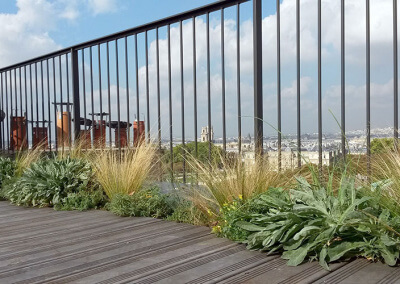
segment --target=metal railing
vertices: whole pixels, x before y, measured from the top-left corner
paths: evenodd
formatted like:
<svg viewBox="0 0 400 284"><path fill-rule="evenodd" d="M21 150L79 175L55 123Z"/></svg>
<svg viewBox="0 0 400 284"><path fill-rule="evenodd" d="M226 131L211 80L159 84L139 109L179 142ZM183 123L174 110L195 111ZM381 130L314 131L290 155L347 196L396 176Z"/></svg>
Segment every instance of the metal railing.
<svg viewBox="0 0 400 284"><path fill-rule="evenodd" d="M172 90L173 78L172 69L171 26L179 25L179 61L180 99L178 103L180 110L181 144L186 144L186 126L189 113L185 99L193 100L193 138L197 152L198 130L198 71L196 18L205 17L206 31L206 89L209 156L211 152L212 128L211 67L210 41L215 40L210 34L210 13L219 13L221 22L220 38L221 44L221 59L222 148L226 150L227 137L226 130L226 108L225 11L230 8L236 9L236 93L237 107L236 119L237 129L238 152L242 150L241 73L241 46L240 41L241 5L253 2L253 26L254 126L255 153L260 156L263 151L263 76L262 57L269 54L263 54L262 23L262 0L232 0L218 2L134 28L83 43L0 69L1 87L0 107L4 112L0 133L2 150L12 151L33 146L45 131L48 136L50 151L71 146L74 140L83 135L88 138L88 147L95 147L96 142L103 146L122 148L141 139L152 139L152 123L157 126L156 139L161 149L163 140L162 127L162 111L168 109L168 132L169 152L173 156L173 118L174 104ZM346 131L345 32L345 1L341 0L340 17L341 58L340 63L340 97L341 103L340 118L342 154L346 153ZM279 168L281 168L282 151L281 22L280 14L281 0L276 0L277 88L277 127ZM297 165L301 167L301 128L300 81L301 77L300 28L300 0L295 0L296 6L296 82ZM368 167L370 167L371 134L370 23L370 11L369 0L365 0L366 8L366 122ZM322 0L317 0L318 60L318 86L317 90L318 106L318 144L319 164L322 165L323 150L322 145L323 132L322 121L322 41L321 16ZM393 83L394 139L398 139L398 96L397 1L393 0ZM183 26L185 21L192 24L191 33L193 91L185 91L184 51L184 39ZM166 42L162 44L167 50L167 76L166 97L162 96L160 65L161 59L160 30L166 30ZM149 75L149 48L155 48L155 68L154 73L156 84L151 85ZM139 60L144 61L145 83L140 82ZM138 37L144 37L145 45L144 58L138 55L144 49L138 45ZM156 89L156 103L151 103L150 86ZM145 112L146 124L139 125L141 112ZM155 38L155 46L149 47L150 32ZM151 108L156 108L157 118L151 116ZM133 139L130 127L133 121L135 129ZM129 91L134 80L134 95ZM133 41L133 55L130 47L129 41ZM145 90L144 97L140 95L142 86ZM113 144L112 127L116 130ZM111 90L111 81L115 83L115 90ZM123 135L128 140L122 142ZM132 119L133 112L137 120Z"/></svg>

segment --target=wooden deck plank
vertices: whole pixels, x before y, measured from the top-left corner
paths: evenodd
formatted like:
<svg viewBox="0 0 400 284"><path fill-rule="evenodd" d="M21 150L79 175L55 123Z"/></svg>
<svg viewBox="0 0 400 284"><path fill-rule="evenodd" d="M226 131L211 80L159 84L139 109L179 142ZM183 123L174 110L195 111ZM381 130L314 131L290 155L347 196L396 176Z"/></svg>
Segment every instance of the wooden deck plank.
<svg viewBox="0 0 400 284"><path fill-rule="evenodd" d="M297 267L288 267L279 255L268 256L264 253L246 251L245 246L225 239L220 239L211 234L209 228L201 227L149 218L122 218L105 211L71 212L58 212L48 208L43 209L16 207L4 202L0 202L0 283L99 283L103 284L122 283L188 283L192 284L203 283L294 283L378 283L382 284L399 283L400 277L400 269L360 259L349 263L331 264L332 272L324 270L316 262L303 264Z"/></svg>

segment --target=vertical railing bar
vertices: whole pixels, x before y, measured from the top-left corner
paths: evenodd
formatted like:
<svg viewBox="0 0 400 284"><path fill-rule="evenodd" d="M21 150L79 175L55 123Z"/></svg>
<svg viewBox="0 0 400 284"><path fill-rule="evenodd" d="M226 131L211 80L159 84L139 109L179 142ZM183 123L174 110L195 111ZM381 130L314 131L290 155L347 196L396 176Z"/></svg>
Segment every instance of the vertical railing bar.
<svg viewBox="0 0 400 284"><path fill-rule="evenodd" d="M43 62L41 59L40 63L41 75L41 85L42 101L42 126L43 130L45 126L45 117L44 110L45 106L44 101L44 89L43 68ZM48 145L44 145L45 147Z"/></svg>
<svg viewBox="0 0 400 284"><path fill-rule="evenodd" d="M22 67L19 67L19 85L20 101L20 117L23 117L23 104L22 100L23 102L22 89ZM22 141L23 145L25 142L26 141ZM26 121L25 122L26 124Z"/></svg>
<svg viewBox="0 0 400 284"><path fill-rule="evenodd" d="M171 63L171 32L170 23L168 26L168 68L169 88L169 119L170 145L170 154L171 160L170 164L171 176L171 180L173 183L174 179L174 174L173 169L174 171L173 162L174 158L173 153L173 138L172 117L172 90Z"/></svg>
<svg viewBox="0 0 400 284"><path fill-rule="evenodd" d="M108 40L106 44L107 62L107 76L108 98L108 102L109 120L109 126L111 126L111 118L112 114L111 109L111 101L110 76L110 72L109 53L109 43ZM109 144L110 150L112 147L112 134L111 127L109 127Z"/></svg>
<svg viewBox="0 0 400 284"><path fill-rule="evenodd" d="M36 124L35 124L38 129L39 126L39 98L38 81L38 75L37 66L37 62L33 64L35 64L35 84L36 102ZM36 139L38 136L38 131L36 131Z"/></svg>
<svg viewBox="0 0 400 284"><path fill-rule="evenodd" d="M70 95L69 71L69 58L68 54L69 53L65 54L66 62L66 78L67 96L67 100L68 108L71 109L70 106ZM71 112L69 112L68 123L69 127L68 128L68 136L69 146L70 150L72 146L72 125L71 121L72 121L71 115L72 116ZM71 57L72 59L72 54Z"/></svg>
<svg viewBox="0 0 400 284"><path fill-rule="evenodd" d="M94 111L94 92L93 73L93 54L92 52L93 46L90 46L89 52L90 58L90 79L91 97L91 110L92 126L91 124L92 129L92 133L93 141L94 141L95 128Z"/></svg>
<svg viewBox="0 0 400 284"><path fill-rule="evenodd" d="M15 103L15 116L18 116L18 97L17 84L16 71L16 67L14 70L14 87ZM19 141L19 131L17 131L17 141ZM20 128L22 123L21 121L20 121L18 122L19 126ZM17 150L21 150L21 148L17 148Z"/></svg>
<svg viewBox="0 0 400 284"><path fill-rule="evenodd" d="M98 44L98 54L99 76L99 87L100 113L99 120L100 118L99 124L100 122L99 128L100 126L100 135L101 139L103 139L103 114L102 95L102 87L101 68L101 51L100 44ZM106 139L103 141L101 140L100 143L102 149L104 145L105 147L106 140ZM104 135L106 135L105 132Z"/></svg>
<svg viewBox="0 0 400 284"><path fill-rule="evenodd" d="M223 145L224 155L226 155L226 102L225 77L225 27L224 23L225 21L224 12L224 8L221 8L221 65L222 87L222 112L223 134Z"/></svg>
<svg viewBox="0 0 400 284"><path fill-rule="evenodd" d="M47 79L47 91L48 109L48 115L49 119L48 123L49 141L49 150L51 153L52 149L52 133L51 128L52 124L51 121L51 117L50 94L50 86L49 63L49 59L47 59L46 62L46 71Z"/></svg>
<svg viewBox="0 0 400 284"><path fill-rule="evenodd" d="M60 84L60 99L61 117L61 133L62 149L62 153L64 153L65 144L64 137L64 125L63 120L64 122L63 107L63 100L62 81L62 59L60 54L59 59L59 66ZM67 105L67 111L68 109L69 105L68 107Z"/></svg>
<svg viewBox="0 0 400 284"><path fill-rule="evenodd" d="M85 64L85 59L84 52L85 54L85 49L80 50L82 54L81 58L82 62L82 87L83 93L84 111L84 128L85 132L83 136L80 137L82 142L84 145L85 149L87 149L86 136L87 127L86 124L86 117L87 113L86 104L86 87ZM75 120L77 124L79 122L80 124L80 118L77 119L79 120Z"/></svg>
<svg viewBox="0 0 400 284"><path fill-rule="evenodd" d="M120 112L120 101L119 82L119 67L118 48L118 41L116 38L115 42L116 62L116 74L117 94L117 117L118 123L117 127L118 143L119 155L121 155L121 130L120 123L121 119Z"/></svg>
<svg viewBox="0 0 400 284"><path fill-rule="evenodd" d="M53 66L52 71L53 69L53 87L54 105L54 110L55 128L55 135L56 151L58 151L58 146L59 148L58 141L57 122L57 110L56 103L57 105L56 87L56 72L55 61L55 57L53 57L52 60Z"/></svg>
<svg viewBox="0 0 400 284"><path fill-rule="evenodd" d="M262 74L262 0L253 0L253 44L254 50L253 54L254 80L254 119L255 151L256 157L262 156L263 152L263 105Z"/></svg>
<svg viewBox="0 0 400 284"><path fill-rule="evenodd" d="M193 74L194 102L194 133L195 153L195 157L197 160L198 156L198 138L197 133L198 129L197 112L197 60L196 55L197 57L196 50L196 18L194 15L192 19L193 41Z"/></svg>
<svg viewBox="0 0 400 284"><path fill-rule="evenodd" d="M370 1L366 0L366 117L367 139L367 165L368 177L371 173L371 153L370 149L371 135L371 125L370 120L371 122L370 109L370 85L371 87L370 78Z"/></svg>
<svg viewBox="0 0 400 284"><path fill-rule="evenodd" d="M301 165L301 157L302 159L301 150L301 56L300 33L300 0L296 0L296 36L297 66L297 165L300 169Z"/></svg>
<svg viewBox="0 0 400 284"><path fill-rule="evenodd" d="M211 115L211 85L210 64L210 20L209 13L208 11L206 18L207 23L206 28L206 33L207 53L207 88L208 116L208 131L207 135L208 139L208 157L210 163L211 161L211 146L212 140L211 142L212 137L211 132L212 134Z"/></svg>
<svg viewBox="0 0 400 284"><path fill-rule="evenodd" d="M237 88L237 95L238 117L238 150L240 156L242 152L242 140L241 119L241 85L240 87L241 79L241 73L240 71L241 69L240 54L241 56L240 47L240 5L238 2L236 11L237 13L236 18L237 16L237 31L236 35L237 39Z"/></svg>
<svg viewBox="0 0 400 284"><path fill-rule="evenodd" d="M320 176L322 173L322 81L321 76L322 78L321 51L321 0L318 0L318 138L319 168Z"/></svg>
<svg viewBox="0 0 400 284"><path fill-rule="evenodd" d="M26 65L24 65L24 84L25 102L25 112L24 117L25 115L26 128L25 132L26 138L27 148L29 148L29 142L28 144L29 138L28 140L29 135L28 130L29 129L28 124L28 107L27 98L28 100L27 91L27 78L26 71L27 73Z"/></svg>
<svg viewBox="0 0 400 284"><path fill-rule="evenodd" d="M278 138L278 171L281 171L282 167L282 149L281 144L282 140L281 131L282 131L281 124L281 49L280 20L280 0L276 1L277 16L276 21L277 19L277 118L278 134L277 132Z"/></svg>
<svg viewBox="0 0 400 284"><path fill-rule="evenodd" d="M159 29L157 26L156 31L156 61L157 67L156 65L157 71L157 104L158 124L158 140L159 148L161 151L161 115L160 96L160 71L159 51Z"/></svg>
<svg viewBox="0 0 400 284"><path fill-rule="evenodd" d="M346 135L345 131L346 127L345 118L345 0L341 0L341 130L342 134L341 139L341 143L342 153L344 161L345 161L346 157Z"/></svg>
<svg viewBox="0 0 400 284"><path fill-rule="evenodd" d="M394 139L397 147L398 141L398 87L398 36L397 29L398 31L397 24L397 0L393 0L393 73L394 79L393 77L394 91Z"/></svg>
<svg viewBox="0 0 400 284"><path fill-rule="evenodd" d="M78 50L71 48L71 75L72 79L71 83L72 89L72 100L74 123L73 135L74 137L74 144L79 142L81 130L80 125L80 119L81 115L80 110L81 109L80 104L81 100L80 96L79 73L79 65ZM72 131L70 126L70 133ZM70 134L70 140L72 137ZM72 143L71 145L70 147L72 147Z"/></svg>
<svg viewBox="0 0 400 284"><path fill-rule="evenodd" d="M9 73L9 81L10 87L9 85L10 95L10 105L11 117L13 117L13 98L12 81L12 70L10 70ZM14 134L12 130L11 131L11 138L14 142ZM15 117L13 122L11 119L11 122L13 125L16 124ZM16 145L14 145L13 150L14 151L15 151Z"/></svg>
<svg viewBox="0 0 400 284"><path fill-rule="evenodd" d="M31 111L31 131L32 141L33 139L33 122L34 124L33 114L34 110L33 112L33 89L32 72L32 64L29 65L30 83L30 93ZM27 128L29 128L28 126Z"/></svg>
<svg viewBox="0 0 400 284"><path fill-rule="evenodd" d="M127 141L129 147L130 145L130 115L129 96L129 71L128 48L128 40L126 35L125 40L125 59L126 85L126 91L127 109L127 125L128 123L127 130Z"/></svg>
<svg viewBox="0 0 400 284"><path fill-rule="evenodd" d="M182 142L183 170L183 183L186 183L186 164L185 133L185 123L184 116L185 118L184 99L184 73L183 62L184 58L183 49L183 23L181 19L180 24L180 56L181 88L181 122Z"/></svg>
<svg viewBox="0 0 400 284"><path fill-rule="evenodd" d="M150 131L150 107L149 96L150 98L149 89L149 64L148 45L148 32L146 29L145 36L145 44L146 48L145 52L146 60L146 91L147 111L147 130L148 142L149 144L151 140Z"/></svg>
<svg viewBox="0 0 400 284"><path fill-rule="evenodd" d="M8 71L4 72L4 80L5 86L6 104L6 112L7 130L7 152L11 151L10 150L10 139L11 135L10 134L9 117L8 106L9 108L8 101L8 91L7 76L7 72ZM11 118L10 119L11 121Z"/></svg>
<svg viewBox="0 0 400 284"><path fill-rule="evenodd" d="M1 99L0 101L1 113L2 116L4 111L4 116L5 114L4 109L4 105L3 101L4 97L3 88L3 73L0 73L0 89ZM0 124L1 127L0 132L1 137L0 140L1 145L0 146L2 152L4 149L5 144L4 135L4 123L5 117L4 117Z"/></svg>
<svg viewBox="0 0 400 284"><path fill-rule="evenodd" d="M135 65L136 85L136 98L137 122L137 134L138 132L137 138L139 141L135 141L135 143L137 143L141 140L140 139L139 134L141 134L139 130L140 129L139 125L140 119L140 110L139 89L139 76L138 57L138 44L137 35L136 33L134 38L135 40ZM135 144L138 145L140 145L139 144Z"/></svg>

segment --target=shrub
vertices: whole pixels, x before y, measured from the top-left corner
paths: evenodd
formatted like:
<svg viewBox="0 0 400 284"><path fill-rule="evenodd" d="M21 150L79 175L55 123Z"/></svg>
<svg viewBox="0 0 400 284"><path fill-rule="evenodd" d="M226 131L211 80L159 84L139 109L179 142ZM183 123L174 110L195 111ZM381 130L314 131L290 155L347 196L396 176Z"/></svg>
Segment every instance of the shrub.
<svg viewBox="0 0 400 284"><path fill-rule="evenodd" d="M102 187L108 197L112 200L114 195L119 194L126 195L135 193L141 188L148 177L156 159L156 148L151 144L143 143L135 149L125 149L121 154L120 152L107 149L100 150L100 152L96 151L89 158L94 168L97 180Z"/></svg>
<svg viewBox="0 0 400 284"><path fill-rule="evenodd" d="M6 198L17 205L34 206L51 206L60 204L70 194L86 191L91 189L93 185L93 173L90 164L84 160L72 159L68 157L61 160L46 158L34 163L22 173L21 177L17 179L15 183L9 185L5 190L5 194Z"/></svg>
<svg viewBox="0 0 400 284"><path fill-rule="evenodd" d="M139 190L130 195L117 193L113 197L107 207L110 211L119 216L129 217L127 216L145 217L162 218L167 216L172 213L172 209L167 200L167 196L162 194L157 186L152 188L144 189Z"/></svg>
<svg viewBox="0 0 400 284"><path fill-rule="evenodd" d="M385 206L393 212L396 212L396 214L400 215L400 152L398 149L393 151L387 151L379 155L374 155L374 160L372 166L372 179L373 185L371 194L380 199L380 203Z"/></svg>
<svg viewBox="0 0 400 284"><path fill-rule="evenodd" d="M186 153L186 156L191 156L195 157L196 153L195 142L190 142L185 144L185 146L181 145L176 145L178 146L173 147L173 162L176 163L183 162L183 153ZM209 142L197 142L197 157L198 161L205 163L209 161ZM216 146L211 142L211 162L217 164L221 163L221 159L223 152L221 148ZM165 158L167 163L171 161L171 155L169 151L168 151Z"/></svg>
<svg viewBox="0 0 400 284"><path fill-rule="evenodd" d="M60 203L56 204L55 209L58 210L76 210L83 211L91 209L97 209L102 207L105 205L107 198L102 190L97 190L93 191L81 191L74 193L69 193Z"/></svg>
<svg viewBox="0 0 400 284"><path fill-rule="evenodd" d="M235 160L222 159L222 166L200 162L193 157L190 157L189 164L197 173L200 186L194 186L193 188L186 190L185 195L194 205L208 217L210 223L215 222L218 218L220 209L226 204L230 204L234 200L240 197L245 201L265 191L270 187L278 187L290 184L292 176L286 176L270 168L266 161L262 161L258 163L246 165L238 158Z"/></svg>
<svg viewBox="0 0 400 284"><path fill-rule="evenodd" d="M327 269L330 262L357 256L366 257L372 259L383 259L388 265L395 265L399 257L400 243L400 235L398 231L400 218L392 215L389 210L381 208L377 202L372 197L363 195L361 191L355 191L354 180L349 178L343 178L342 182L337 194L322 187L314 188L304 179L298 179L298 187L290 191L290 197L282 192L282 198L271 197L268 192L258 197L258 201L268 209L266 213L252 215L250 221L239 221L235 224L250 234L245 242L249 249L258 249L271 252L278 251L283 252L282 257L288 260L288 265L299 265L306 259L319 259L320 264Z"/></svg>
<svg viewBox="0 0 400 284"><path fill-rule="evenodd" d="M376 154L383 153L385 152L394 150L394 139L392 138L376 138L371 141L371 154Z"/></svg>
<svg viewBox="0 0 400 284"><path fill-rule="evenodd" d="M0 157L0 187L4 184L2 183L9 181L14 176L16 167L16 163L12 160L9 158Z"/></svg>
<svg viewBox="0 0 400 284"><path fill-rule="evenodd" d="M274 206L270 200L274 200L279 203L279 200L286 201L290 199L287 191L277 188L271 188L266 192L258 195L248 200L244 200L240 198L235 199L232 203L226 204L221 208L218 223L217 225L213 227L213 232L219 236L228 238L235 241L245 241L250 234L250 233L237 225L237 222L242 221L250 221L255 216L269 212L270 206ZM270 203L270 205L265 205Z"/></svg>
<svg viewBox="0 0 400 284"><path fill-rule="evenodd" d="M30 150L16 152L15 163L16 164L15 175L18 177L22 176L23 172L28 168L34 163L38 161L39 161L43 154L43 148L40 144L37 148Z"/></svg>
<svg viewBox="0 0 400 284"><path fill-rule="evenodd" d="M207 216L202 212L195 207L194 207L192 203L181 196L181 192L174 194L168 194L168 201L170 205L173 209L173 213L165 218L170 221L175 221L181 223L187 223L195 225L207 225Z"/></svg>

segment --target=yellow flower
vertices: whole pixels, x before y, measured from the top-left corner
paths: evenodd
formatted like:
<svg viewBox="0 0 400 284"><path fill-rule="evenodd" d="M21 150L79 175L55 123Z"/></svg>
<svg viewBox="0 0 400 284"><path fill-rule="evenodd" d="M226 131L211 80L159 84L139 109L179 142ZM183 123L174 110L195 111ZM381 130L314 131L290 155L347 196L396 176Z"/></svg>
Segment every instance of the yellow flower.
<svg viewBox="0 0 400 284"><path fill-rule="evenodd" d="M243 196L241 194L237 197L241 200L243 200Z"/></svg>
<svg viewBox="0 0 400 284"><path fill-rule="evenodd" d="M221 227L219 226L214 226L212 229L212 233L220 233L221 231Z"/></svg>

